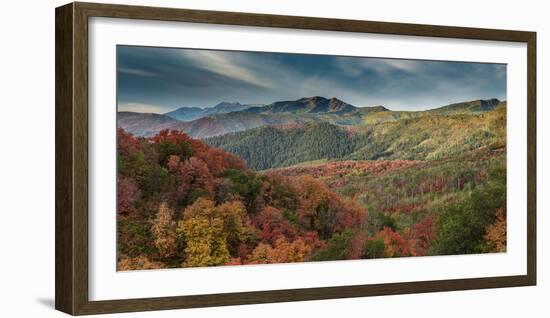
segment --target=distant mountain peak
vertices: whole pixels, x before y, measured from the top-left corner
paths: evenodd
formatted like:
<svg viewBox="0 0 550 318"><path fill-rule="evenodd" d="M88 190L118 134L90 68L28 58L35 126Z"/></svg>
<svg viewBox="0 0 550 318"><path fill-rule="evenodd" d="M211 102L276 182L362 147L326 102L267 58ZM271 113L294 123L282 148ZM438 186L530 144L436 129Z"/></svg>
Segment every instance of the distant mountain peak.
<svg viewBox="0 0 550 318"><path fill-rule="evenodd" d="M480 99L476 100L478 101L483 102L491 102L495 103L502 102L497 98L491 98L489 99L484 99L486 100Z"/></svg>
<svg viewBox="0 0 550 318"><path fill-rule="evenodd" d="M213 107L213 108L224 107L237 107L244 106L240 103L235 101L236 102L232 102L222 101Z"/></svg>
<svg viewBox="0 0 550 318"><path fill-rule="evenodd" d="M334 97L330 99L320 96L313 96L309 97L303 97L299 99L291 101L281 101L272 103L262 108L253 109L256 112L281 113L343 113L355 111L357 108L352 105L342 101Z"/></svg>
<svg viewBox="0 0 550 318"><path fill-rule="evenodd" d="M332 97L329 101L329 111L346 112L352 111L356 109L356 107L341 100L335 97Z"/></svg>
<svg viewBox="0 0 550 318"><path fill-rule="evenodd" d="M199 107L192 106L192 107L183 106L181 107L180 107L173 111L182 110L186 110L184 109L191 110L201 110L202 112L203 108Z"/></svg>
<svg viewBox="0 0 550 318"><path fill-rule="evenodd" d="M374 105L376 106L372 106L366 107L369 109L375 111L389 111L391 110L382 105Z"/></svg>
<svg viewBox="0 0 550 318"><path fill-rule="evenodd" d="M454 103L447 106L458 105L462 105L466 104L471 105L496 105L501 102L498 98L491 98L487 99L477 99L469 101L464 102Z"/></svg>
<svg viewBox="0 0 550 318"><path fill-rule="evenodd" d="M231 102L223 101L212 107L201 108L199 107L181 107L173 111L164 114L173 118L184 121L190 121L213 115L222 114L239 111L252 107L252 105L248 105L242 104L238 102Z"/></svg>
<svg viewBox="0 0 550 318"><path fill-rule="evenodd" d="M497 106L502 103L499 99L495 98L491 98L489 99L478 99L469 101L450 104L436 109L428 110L428 112L438 113L445 114L453 114L471 112L484 112L492 110Z"/></svg>
<svg viewBox="0 0 550 318"><path fill-rule="evenodd" d="M303 97L297 100L298 101L324 101L328 100L327 98L320 96L313 96L309 97Z"/></svg>
<svg viewBox="0 0 550 318"><path fill-rule="evenodd" d="M200 115L204 110L203 108L197 107L180 107L172 111L166 113L163 115L179 120L186 121L195 119L199 117L200 117Z"/></svg>

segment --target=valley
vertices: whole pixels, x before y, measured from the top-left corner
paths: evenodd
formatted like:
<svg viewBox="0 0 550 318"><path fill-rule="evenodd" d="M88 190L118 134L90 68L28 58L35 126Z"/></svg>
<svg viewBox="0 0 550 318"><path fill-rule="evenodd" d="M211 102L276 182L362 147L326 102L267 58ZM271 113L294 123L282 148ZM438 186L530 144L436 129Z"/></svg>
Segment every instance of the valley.
<svg viewBox="0 0 550 318"><path fill-rule="evenodd" d="M504 252L506 244L506 102L493 99L462 102L422 111L393 111L383 106L357 107L337 99L316 96L262 105L246 105L238 103L221 103L217 110L190 108L164 114L118 113L119 193L119 270L356 259Z"/></svg>

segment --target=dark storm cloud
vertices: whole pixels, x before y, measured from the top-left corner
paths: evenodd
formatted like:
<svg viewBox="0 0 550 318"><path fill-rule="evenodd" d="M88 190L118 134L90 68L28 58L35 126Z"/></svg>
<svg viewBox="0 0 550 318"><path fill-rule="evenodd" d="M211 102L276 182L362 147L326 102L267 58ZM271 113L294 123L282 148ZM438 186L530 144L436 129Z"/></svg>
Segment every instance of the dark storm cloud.
<svg viewBox="0 0 550 318"><path fill-rule="evenodd" d="M164 112L183 106L211 107L222 101L237 101L243 103L268 103L281 100L292 100L309 96L337 97L356 106L383 105L391 109L413 110L433 108L454 102L493 97L506 100L506 65L500 64L430 61L370 58L254 52L240 52L120 46L117 49L118 95L119 109L146 112Z"/></svg>

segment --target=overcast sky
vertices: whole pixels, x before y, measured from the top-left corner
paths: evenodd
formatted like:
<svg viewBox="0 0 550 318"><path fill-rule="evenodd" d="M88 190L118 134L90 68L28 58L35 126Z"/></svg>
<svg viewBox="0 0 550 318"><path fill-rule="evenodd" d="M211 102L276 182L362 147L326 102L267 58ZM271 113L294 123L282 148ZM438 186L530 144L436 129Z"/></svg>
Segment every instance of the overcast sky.
<svg viewBox="0 0 550 318"><path fill-rule="evenodd" d="M146 47L117 46L118 103L119 110L163 113L183 106L211 107L223 101L257 104L268 104L275 101L290 100L313 96L335 97L359 107L381 105L393 110L416 110L433 108L455 102L496 97L502 100L506 99L506 65L500 64L430 61L295 54L162 48Z"/></svg>

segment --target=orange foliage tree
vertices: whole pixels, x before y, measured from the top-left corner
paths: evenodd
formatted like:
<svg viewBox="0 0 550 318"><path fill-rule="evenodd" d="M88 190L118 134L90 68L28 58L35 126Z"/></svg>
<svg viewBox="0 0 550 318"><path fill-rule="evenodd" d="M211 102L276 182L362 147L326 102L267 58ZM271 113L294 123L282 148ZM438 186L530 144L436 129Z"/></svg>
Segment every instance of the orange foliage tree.
<svg viewBox="0 0 550 318"><path fill-rule="evenodd" d="M351 202L345 202L337 195L328 189L326 185L310 176L302 176L295 179L294 189L298 197L298 205L297 212L298 220L304 228L317 231L321 239L326 239L332 236L332 234L359 225L362 221L366 212L364 209Z"/></svg>
<svg viewBox="0 0 550 318"><path fill-rule="evenodd" d="M255 223L256 227L260 229L262 234L262 241L267 243L274 244L278 238L283 237L291 240L299 234L296 229L288 220L284 219L282 211L276 208L270 206L266 206L255 218Z"/></svg>
<svg viewBox="0 0 550 318"><path fill-rule="evenodd" d="M434 237L434 215L428 215L423 219L419 222L413 225L411 233L412 240L414 241L414 250L416 255L426 255L429 248L431 242Z"/></svg>
<svg viewBox="0 0 550 318"><path fill-rule="evenodd" d="M134 205L136 201L140 196L140 192L134 180L123 176L117 176L117 210L118 214L126 216L131 215L137 213L137 210Z"/></svg>
<svg viewBox="0 0 550 318"><path fill-rule="evenodd" d="M288 242L285 238L281 237L276 240L274 247L268 244L260 243L252 252L248 260L249 263L255 263L259 264L264 263L278 263L303 262L313 249L300 238L292 242Z"/></svg>
<svg viewBox="0 0 550 318"><path fill-rule="evenodd" d="M193 202L198 196L204 196L212 198L214 190L214 180L205 162L200 159L195 157L191 157L186 161L179 164L178 176L180 184L178 188L179 194L188 201Z"/></svg>
<svg viewBox="0 0 550 318"><path fill-rule="evenodd" d="M497 208L495 215L496 218L494 223L488 226L485 237L486 241L491 245L491 252L505 252L506 250L507 235L506 224L506 210L503 208Z"/></svg>
<svg viewBox="0 0 550 318"><path fill-rule="evenodd" d="M381 240L384 242L385 250L385 255L388 257L413 256L415 256L411 248L409 241L404 238L397 232L385 226L383 230L382 230L373 237L372 240Z"/></svg>
<svg viewBox="0 0 550 318"><path fill-rule="evenodd" d="M165 264L161 262L150 261L146 256L140 255L140 256L133 258L122 257L117 264L117 270L122 271L137 270L154 269L165 268Z"/></svg>
<svg viewBox="0 0 550 318"><path fill-rule="evenodd" d="M162 203L160 206L152 225L151 230L152 234L154 237L154 243L157 248L159 252L161 257L170 257L176 254L177 245L175 229L176 225L175 221L173 219L173 211L168 207L166 203Z"/></svg>

